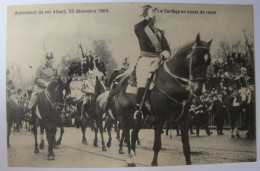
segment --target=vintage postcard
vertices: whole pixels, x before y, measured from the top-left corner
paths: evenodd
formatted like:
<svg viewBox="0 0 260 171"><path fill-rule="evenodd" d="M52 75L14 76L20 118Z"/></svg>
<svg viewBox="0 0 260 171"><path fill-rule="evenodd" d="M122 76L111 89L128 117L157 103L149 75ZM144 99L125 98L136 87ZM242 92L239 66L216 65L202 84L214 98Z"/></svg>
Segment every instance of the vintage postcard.
<svg viewBox="0 0 260 171"><path fill-rule="evenodd" d="M173 166L257 162L256 139L255 66L254 26L253 5L157 3L83 3L81 4L21 5L7 6L6 65L7 167L44 168L116 168L132 166L140 167L161 166Z"/></svg>

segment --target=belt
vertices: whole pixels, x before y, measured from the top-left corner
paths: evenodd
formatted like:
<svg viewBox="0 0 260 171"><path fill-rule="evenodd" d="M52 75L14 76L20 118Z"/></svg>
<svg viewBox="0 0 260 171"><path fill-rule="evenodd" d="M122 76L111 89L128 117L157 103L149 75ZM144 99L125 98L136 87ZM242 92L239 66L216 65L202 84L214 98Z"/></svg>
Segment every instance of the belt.
<svg viewBox="0 0 260 171"><path fill-rule="evenodd" d="M154 57L159 57L159 54L161 53L151 52L141 51L140 55L145 57L156 58Z"/></svg>

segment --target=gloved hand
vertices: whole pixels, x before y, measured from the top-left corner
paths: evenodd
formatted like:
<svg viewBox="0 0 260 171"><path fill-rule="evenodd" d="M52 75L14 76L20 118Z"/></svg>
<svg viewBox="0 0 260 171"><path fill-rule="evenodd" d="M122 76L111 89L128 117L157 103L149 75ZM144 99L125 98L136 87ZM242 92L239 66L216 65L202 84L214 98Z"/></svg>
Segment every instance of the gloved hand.
<svg viewBox="0 0 260 171"><path fill-rule="evenodd" d="M160 56L161 60L163 61L167 60L170 56L170 53L166 50L162 52L161 51Z"/></svg>

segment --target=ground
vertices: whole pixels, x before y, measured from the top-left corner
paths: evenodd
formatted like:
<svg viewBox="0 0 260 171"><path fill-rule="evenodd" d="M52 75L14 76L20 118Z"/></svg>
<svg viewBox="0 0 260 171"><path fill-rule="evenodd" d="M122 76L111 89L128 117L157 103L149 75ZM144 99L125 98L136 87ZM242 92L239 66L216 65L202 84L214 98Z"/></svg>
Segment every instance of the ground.
<svg viewBox="0 0 260 171"><path fill-rule="evenodd" d="M45 140L45 148L38 154L34 154L34 135L23 128L20 132L12 132L10 139L11 148L7 149L8 157L8 167L26 167L61 168L81 168L104 167L108 168L115 167L126 167L127 165L126 161L128 157L127 153L123 154L118 154L118 142L116 139L116 134L113 130L112 136L113 134L112 146L107 151L103 152L101 148L101 143L99 140L99 147L93 147L94 132L87 128L86 136L88 141L88 145L81 144L82 135L81 130L73 127L66 127L62 143L55 151L56 156L54 161L47 161L47 140ZM225 163L250 162L256 161L256 145L255 140L249 140L245 138L245 131L240 131L241 137L240 139L231 139L228 129L224 131L224 135L217 135L214 129L212 136L207 136L204 130L201 130L201 134L198 138L196 135L190 135L191 159L193 165ZM172 139L164 134L162 134L162 149L159 154L158 162L159 166L168 166L185 165L185 161L182 149L181 136L176 136L176 132L172 130L173 137ZM136 155L137 167L150 166L153 156L153 151L154 131L151 129L142 129L139 135L141 141L141 145L138 145ZM107 141L108 137L105 131L105 140ZM124 146L124 151L127 152L126 146ZM57 131L57 136L60 134Z"/></svg>

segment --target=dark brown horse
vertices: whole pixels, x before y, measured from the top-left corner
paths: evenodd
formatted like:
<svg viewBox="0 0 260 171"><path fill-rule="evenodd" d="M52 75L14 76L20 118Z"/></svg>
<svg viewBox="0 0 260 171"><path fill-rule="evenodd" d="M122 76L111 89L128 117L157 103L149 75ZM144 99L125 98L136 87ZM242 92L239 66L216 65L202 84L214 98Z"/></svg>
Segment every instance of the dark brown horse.
<svg viewBox="0 0 260 171"><path fill-rule="evenodd" d="M15 126L13 127L18 131L19 131L20 123L24 114L24 107L22 103L16 102L13 98L9 98L7 101L7 110L6 114L7 118L7 146L10 147L9 138L10 137L12 124L14 123Z"/></svg>
<svg viewBox="0 0 260 171"><path fill-rule="evenodd" d="M38 101L36 107L36 112L33 112L32 117L34 127L33 129L35 140L35 148L34 152L39 154L39 148L37 140L37 124L39 124L41 129L42 133L44 128L45 129L48 142L48 160L54 160L55 155L53 150L55 143L55 137L58 124L60 120L60 118L61 112L64 106L64 97L69 91L69 86L70 80L63 81L60 77L61 76L56 76L50 83L47 88L46 90L39 94ZM65 93L64 95L64 91L65 89Z"/></svg>
<svg viewBox="0 0 260 171"><path fill-rule="evenodd" d="M82 117L80 119L80 123L82 134L82 143L86 145L88 144L87 140L86 135L85 136L87 126L90 126L95 132L95 138L93 144L96 148L98 145L98 136L97 138L98 130L99 130L101 135L102 145L102 150L105 151L107 150L105 144L104 138L103 135L103 131L102 118L104 113L97 111L96 100L99 95L105 92L105 88L102 84L100 79L96 78L95 91L93 96L90 102L84 105L84 113ZM83 101L83 99L81 99L77 104L77 111L78 115L80 115Z"/></svg>
<svg viewBox="0 0 260 171"><path fill-rule="evenodd" d="M188 116L191 98L192 94L201 95L206 79L206 70L211 61L210 49L211 41L207 42L200 40L200 36L198 33L196 40L179 49L175 55L159 67L159 68L156 72L156 78L153 82L154 88L148 92L147 100L150 101L150 112L155 118L153 122L154 126L155 136L154 147L153 145L154 155L152 165L154 166L158 165L157 160L159 152L161 148L161 136L163 125L167 120L171 120L180 124L183 149L186 161L187 164L191 164L190 153L190 147L188 133ZM122 117L122 125L124 133L128 142L128 148L129 160L128 165L135 165L135 162L131 161L133 156L131 153L132 149L135 154L135 147L138 136L138 132L142 128L146 115L142 121L134 122L133 117L135 101L135 95L126 93L126 89L130 80L132 79L132 75L127 75L118 83L118 92L115 97L113 105L117 113L119 113ZM129 143L130 131L131 125L135 125L131 134L131 144ZM143 111L144 115L148 114L146 106L144 106L145 111Z"/></svg>

